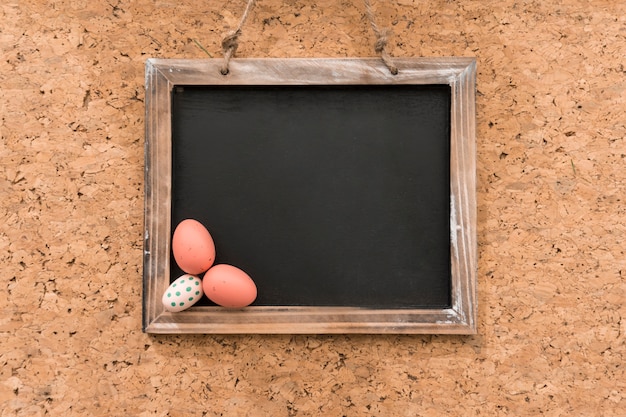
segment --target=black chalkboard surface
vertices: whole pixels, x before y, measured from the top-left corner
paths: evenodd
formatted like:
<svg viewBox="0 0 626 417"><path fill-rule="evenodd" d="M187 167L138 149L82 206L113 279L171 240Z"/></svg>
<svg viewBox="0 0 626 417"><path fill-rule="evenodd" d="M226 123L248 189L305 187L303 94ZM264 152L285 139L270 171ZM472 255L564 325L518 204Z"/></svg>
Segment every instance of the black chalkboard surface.
<svg viewBox="0 0 626 417"><path fill-rule="evenodd" d="M171 231L184 218L194 218L204 224L215 239L218 263L229 263L246 271L259 287L255 306L348 306L374 308L447 308L451 305L450 254L450 85L226 86L178 86L172 90L172 178ZM183 274L172 260L170 280Z"/></svg>

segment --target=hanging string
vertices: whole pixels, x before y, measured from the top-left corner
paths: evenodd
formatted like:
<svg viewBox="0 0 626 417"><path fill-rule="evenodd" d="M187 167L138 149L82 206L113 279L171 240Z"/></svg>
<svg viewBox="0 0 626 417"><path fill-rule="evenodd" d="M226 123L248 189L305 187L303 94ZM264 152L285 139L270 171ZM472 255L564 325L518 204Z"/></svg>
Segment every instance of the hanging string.
<svg viewBox="0 0 626 417"><path fill-rule="evenodd" d="M398 69L394 64L390 55L387 50L388 38L392 32L386 28L382 29L378 27L370 0L364 0L366 13L376 37L375 49L376 53L380 55L383 62L394 76L398 74ZM226 76L229 72L229 64L231 59L234 55L239 45L238 40L242 33L242 28L248 17L251 9L254 4L255 0L248 0L246 8L236 29L225 36L222 41L222 47L224 55L224 61L220 73Z"/></svg>
<svg viewBox="0 0 626 417"><path fill-rule="evenodd" d="M229 72L229 64L231 59L234 55L238 47L238 39L242 32L242 28L244 24L248 17L250 11L253 5L255 0L248 0L247 6L236 30L229 33L223 38L222 43L222 47L224 54L224 62L222 67L220 71L222 75L227 75Z"/></svg>
<svg viewBox="0 0 626 417"><path fill-rule="evenodd" d="M376 36L375 51L380 55L383 62L388 68L392 75L398 75L398 68L393 63L391 57L387 51L388 38L392 32L388 28L380 29L376 23L374 14L370 0L364 0L367 16L370 22L370 24Z"/></svg>

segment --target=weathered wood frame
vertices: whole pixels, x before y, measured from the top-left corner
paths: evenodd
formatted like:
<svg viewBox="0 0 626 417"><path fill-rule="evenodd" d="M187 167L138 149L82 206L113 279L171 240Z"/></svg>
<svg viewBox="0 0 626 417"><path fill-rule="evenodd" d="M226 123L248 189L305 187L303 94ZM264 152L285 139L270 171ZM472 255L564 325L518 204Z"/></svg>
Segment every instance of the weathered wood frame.
<svg viewBox="0 0 626 417"><path fill-rule="evenodd" d="M236 59L230 62L230 72L226 77L220 73L221 59L191 60L149 59L146 64L145 218L143 292L143 330L148 333L211 333L215 334L254 333L320 334L325 333L469 334L476 333L477 302L476 297L477 246L476 238L475 95L476 62L471 58L410 58L394 60L400 74L392 75L379 59ZM450 169L451 211L450 227L451 249L451 309L376 309L345 307L249 307L240 311L227 311L219 307L195 306L186 311L174 314L165 311L161 303L161 296L170 283L171 189L171 131L172 91L175 86L192 85L345 85L350 84L445 84L451 86L451 142Z"/></svg>

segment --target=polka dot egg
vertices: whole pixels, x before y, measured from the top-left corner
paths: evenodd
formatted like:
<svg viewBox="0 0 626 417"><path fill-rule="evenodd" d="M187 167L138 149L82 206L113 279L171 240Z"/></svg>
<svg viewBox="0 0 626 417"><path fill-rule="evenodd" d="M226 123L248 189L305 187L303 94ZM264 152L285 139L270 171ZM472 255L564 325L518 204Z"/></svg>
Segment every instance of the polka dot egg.
<svg viewBox="0 0 626 417"><path fill-rule="evenodd" d="M194 305L203 295L203 290L201 281L198 277L189 274L185 274L175 280L167 289L163 295L162 302L165 309L171 312L180 312Z"/></svg>

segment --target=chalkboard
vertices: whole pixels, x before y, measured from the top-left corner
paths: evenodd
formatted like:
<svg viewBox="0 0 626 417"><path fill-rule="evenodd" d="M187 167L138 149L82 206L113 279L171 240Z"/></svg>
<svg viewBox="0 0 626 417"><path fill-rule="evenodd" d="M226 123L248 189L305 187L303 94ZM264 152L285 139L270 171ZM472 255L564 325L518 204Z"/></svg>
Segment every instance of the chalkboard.
<svg viewBox="0 0 626 417"><path fill-rule="evenodd" d="M473 130L473 60L451 58L442 69L442 61L408 60L399 75L389 75L376 60L234 60L228 77L214 71L220 61L149 61L147 66L146 141L146 256L144 260L144 331L159 333L246 333L427 332L468 333L475 331L475 251ZM217 263L229 263L246 271L257 284L258 296L252 306L234 313L213 305L206 298L186 312L168 313L158 307L158 287L166 286L183 273L174 262L169 244L174 227L188 217L205 224L217 244Z"/></svg>
<svg viewBox="0 0 626 417"><path fill-rule="evenodd" d="M255 305L359 306L378 308L442 308L450 306L449 167L450 87L445 85L403 86L251 86L179 87L173 92L172 123L173 173L172 192L172 225L190 217L201 221L213 235L217 249L217 262L237 265L253 277L259 290ZM172 261L171 278L183 274Z"/></svg>

